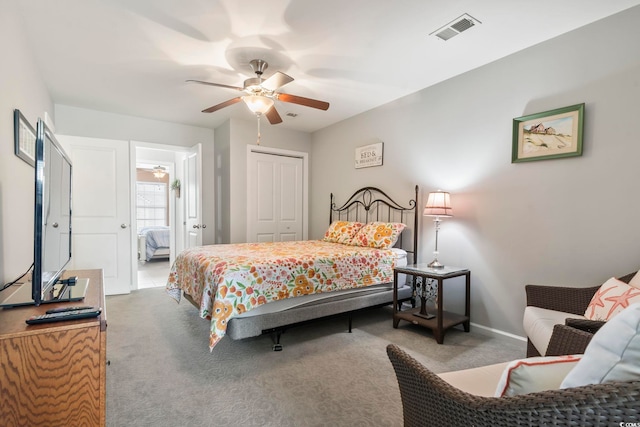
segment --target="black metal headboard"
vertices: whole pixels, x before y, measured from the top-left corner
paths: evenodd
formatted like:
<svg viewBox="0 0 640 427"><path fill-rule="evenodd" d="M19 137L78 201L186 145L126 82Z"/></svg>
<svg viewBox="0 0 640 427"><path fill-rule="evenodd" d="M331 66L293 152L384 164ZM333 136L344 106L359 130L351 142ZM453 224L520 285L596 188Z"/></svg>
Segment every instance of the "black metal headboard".
<svg viewBox="0 0 640 427"><path fill-rule="evenodd" d="M380 189L373 187L365 187L358 190L340 207L336 207L333 193L331 193L331 199L329 223L338 220L366 222L378 221L385 222L401 222L407 226L400 236L395 246L403 249L412 255L414 264L418 259L418 216L417 212L418 186L415 185L415 199L409 200L408 207L403 206L396 202Z"/></svg>

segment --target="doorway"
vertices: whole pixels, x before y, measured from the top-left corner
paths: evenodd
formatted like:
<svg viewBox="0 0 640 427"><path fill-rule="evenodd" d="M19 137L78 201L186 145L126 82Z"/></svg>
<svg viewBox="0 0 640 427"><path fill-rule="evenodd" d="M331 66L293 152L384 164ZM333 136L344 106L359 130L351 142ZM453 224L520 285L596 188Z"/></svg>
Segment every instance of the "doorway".
<svg viewBox="0 0 640 427"><path fill-rule="evenodd" d="M137 236L137 254L138 270L137 277L138 289L163 286L166 282L170 267L169 262L171 254L170 233L171 235L172 216L169 208L172 195L170 191L170 182L175 176L173 164L168 164L164 162L148 163L141 160L136 160L135 201L135 220L134 225ZM176 209L171 209L174 214Z"/></svg>
<svg viewBox="0 0 640 427"><path fill-rule="evenodd" d="M135 271L133 289L165 286L171 266L177 253L184 249L185 235L185 190L182 184L190 181L185 175L184 160L193 154L194 148L172 146L132 141L131 154L133 164L131 195L132 217L135 223L136 237L132 242L134 255L133 263ZM198 155L197 163L201 160Z"/></svg>

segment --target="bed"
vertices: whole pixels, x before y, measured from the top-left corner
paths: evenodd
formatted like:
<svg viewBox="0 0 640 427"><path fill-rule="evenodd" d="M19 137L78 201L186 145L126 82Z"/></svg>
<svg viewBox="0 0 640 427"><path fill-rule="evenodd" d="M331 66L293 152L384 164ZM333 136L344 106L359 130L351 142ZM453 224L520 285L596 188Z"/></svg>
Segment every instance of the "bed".
<svg viewBox="0 0 640 427"><path fill-rule="evenodd" d="M143 263L152 259L168 259L170 255L170 226L150 226L141 228L138 234L138 260Z"/></svg>
<svg viewBox="0 0 640 427"><path fill-rule="evenodd" d="M233 339L242 339L272 332L275 338L274 350L281 350L280 335L287 327L331 316L349 314L361 310L393 304L393 267L413 263L417 258L417 210L418 187L415 186L415 197L402 206L378 188L366 187L359 189L343 204L337 205L331 193L329 227L322 240L211 245L187 249L178 254L170 272L166 288L167 293L179 302L183 296L198 308L200 317L211 320L209 346L211 350L226 335ZM400 280L398 292L398 304L409 301L415 303L413 287Z"/></svg>

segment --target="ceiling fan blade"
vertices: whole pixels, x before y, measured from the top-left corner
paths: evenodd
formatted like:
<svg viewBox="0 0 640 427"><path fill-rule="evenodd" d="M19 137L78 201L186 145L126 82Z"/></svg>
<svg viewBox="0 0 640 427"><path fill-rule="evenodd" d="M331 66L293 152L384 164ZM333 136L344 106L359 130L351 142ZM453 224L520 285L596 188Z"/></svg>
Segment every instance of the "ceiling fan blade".
<svg viewBox="0 0 640 427"><path fill-rule="evenodd" d="M234 89L239 91L243 91L244 89L240 87L222 84L209 82L196 80L186 80L186 82L192 82L200 84L227 88Z"/></svg>
<svg viewBox="0 0 640 427"><path fill-rule="evenodd" d="M282 122L283 121L281 117L274 106L272 106L265 114L270 123L270 124L274 125Z"/></svg>
<svg viewBox="0 0 640 427"><path fill-rule="evenodd" d="M293 81L293 78L283 73L278 71L270 77L261 83L261 86L267 90L274 91L287 84Z"/></svg>
<svg viewBox="0 0 640 427"><path fill-rule="evenodd" d="M323 110L327 110L330 104L327 102L312 99L283 93L276 94L278 100L282 101L301 105L309 107Z"/></svg>
<svg viewBox="0 0 640 427"><path fill-rule="evenodd" d="M204 110L201 112L208 113L214 112L223 108L234 104L241 101L242 99L241 97L237 97L221 103L208 108Z"/></svg>

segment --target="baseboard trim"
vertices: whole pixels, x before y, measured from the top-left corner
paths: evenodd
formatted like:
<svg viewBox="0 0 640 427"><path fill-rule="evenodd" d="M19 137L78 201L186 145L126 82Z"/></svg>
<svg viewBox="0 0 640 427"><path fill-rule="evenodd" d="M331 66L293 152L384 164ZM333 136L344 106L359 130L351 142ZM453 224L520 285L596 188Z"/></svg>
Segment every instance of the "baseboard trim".
<svg viewBox="0 0 640 427"><path fill-rule="evenodd" d="M488 327L471 322L472 323L470 323L473 328L477 328L482 330L491 334L501 335L504 336L521 341L527 342L525 341L527 341L526 337L521 336L510 333L500 330Z"/></svg>

